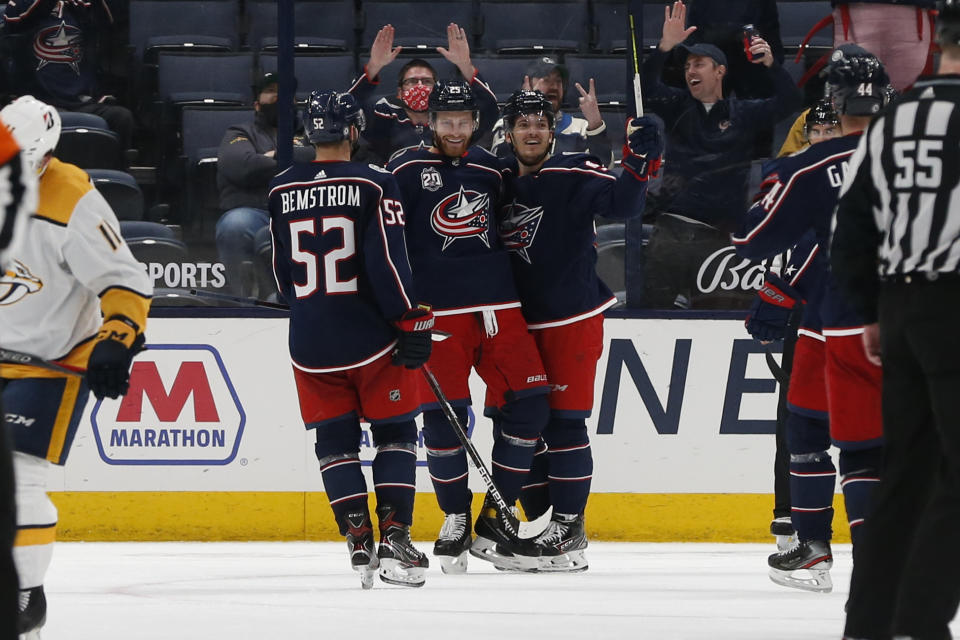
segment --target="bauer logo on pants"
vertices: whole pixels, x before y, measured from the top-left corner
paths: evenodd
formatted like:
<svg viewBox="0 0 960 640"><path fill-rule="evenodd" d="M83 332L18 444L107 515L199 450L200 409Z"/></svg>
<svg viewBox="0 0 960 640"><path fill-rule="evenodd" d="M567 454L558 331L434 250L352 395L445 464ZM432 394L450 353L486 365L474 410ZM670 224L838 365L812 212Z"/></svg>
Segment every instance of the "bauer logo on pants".
<svg viewBox="0 0 960 640"><path fill-rule="evenodd" d="M218 351L209 345L148 345L148 350L137 357L132 365L129 392L124 398L98 401L92 412L91 420L99 455L107 464L122 465L227 465L236 457L245 424L244 411Z"/></svg>

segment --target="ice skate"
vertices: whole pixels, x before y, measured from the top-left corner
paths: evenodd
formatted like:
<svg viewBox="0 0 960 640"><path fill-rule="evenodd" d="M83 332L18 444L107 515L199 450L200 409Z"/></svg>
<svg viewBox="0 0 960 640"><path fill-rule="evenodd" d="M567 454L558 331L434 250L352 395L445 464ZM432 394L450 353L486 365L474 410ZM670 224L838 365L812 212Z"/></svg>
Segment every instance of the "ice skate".
<svg viewBox="0 0 960 640"><path fill-rule="evenodd" d="M539 565L538 570L544 572L581 572L588 570L588 565L584 551L588 545L584 529L584 518L579 515L570 515L554 514L546 528L534 541L540 551Z"/></svg>
<svg viewBox="0 0 960 640"><path fill-rule="evenodd" d="M20 636L20 640L40 640L40 630L45 625L47 605L43 585L20 591L19 612L19 619L18 624Z"/></svg>
<svg viewBox="0 0 960 640"><path fill-rule="evenodd" d="M494 503L488 495L473 528L477 536L470 549L470 554L494 564L497 569L521 571L537 571L539 563L538 559L539 551L533 540L518 537L519 521L512 512L499 513Z"/></svg>
<svg viewBox="0 0 960 640"><path fill-rule="evenodd" d="M797 536L790 517L780 517L773 519L770 525L770 532L776 539L778 552L784 552L794 547L797 542Z"/></svg>
<svg viewBox="0 0 960 640"><path fill-rule="evenodd" d="M829 542L813 540L800 540L797 545L787 551L770 555L767 561L770 567L769 576L772 581L783 586L816 592L829 593L833 587L829 572L832 567L832 554Z"/></svg>
<svg viewBox="0 0 960 640"><path fill-rule="evenodd" d="M379 561L374 547L373 530L369 514L365 511L344 514L347 527L346 539L352 568L360 574L362 589L372 589L374 578L379 567Z"/></svg>
<svg viewBox="0 0 960 640"><path fill-rule="evenodd" d="M445 520L435 544L433 554L440 558L442 571L446 574L464 574L467 569L468 552L471 547L472 540L471 529L471 515L468 508L467 513L447 514Z"/></svg>
<svg viewBox="0 0 960 640"><path fill-rule="evenodd" d="M409 526L393 520L394 510L390 507L378 507L377 512L380 523L381 537L377 552L380 579L385 583L409 587L421 587L425 582L425 569L429 567L429 559L414 547L410 538Z"/></svg>

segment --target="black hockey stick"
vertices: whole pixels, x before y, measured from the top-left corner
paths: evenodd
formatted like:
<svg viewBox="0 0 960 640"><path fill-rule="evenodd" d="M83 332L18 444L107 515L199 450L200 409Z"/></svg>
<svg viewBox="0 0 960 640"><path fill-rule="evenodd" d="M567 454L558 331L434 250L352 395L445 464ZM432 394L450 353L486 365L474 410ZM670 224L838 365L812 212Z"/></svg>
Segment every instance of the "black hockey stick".
<svg viewBox="0 0 960 640"><path fill-rule="evenodd" d="M21 365L32 366L72 376L84 376L82 372L76 371L49 361L28 353L7 349L0 348L0 364Z"/></svg>
<svg viewBox="0 0 960 640"><path fill-rule="evenodd" d="M433 393L436 397L444 414L468 455L487 486L489 494L495 503L499 518L502 523L512 535L519 538L519 521L512 513L495 484L489 471L469 437L465 428L461 423L453 408L447 399L438 381L428 366L424 365L421 369Z"/></svg>

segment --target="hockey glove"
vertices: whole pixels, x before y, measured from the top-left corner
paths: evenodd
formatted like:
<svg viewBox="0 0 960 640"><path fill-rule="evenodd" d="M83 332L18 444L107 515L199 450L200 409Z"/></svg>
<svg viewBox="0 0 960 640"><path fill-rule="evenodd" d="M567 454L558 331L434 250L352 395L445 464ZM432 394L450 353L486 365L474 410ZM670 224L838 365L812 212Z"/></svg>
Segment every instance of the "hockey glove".
<svg viewBox="0 0 960 640"><path fill-rule="evenodd" d="M86 379L90 389L99 400L105 397L116 398L126 394L129 388L129 372L133 356L144 348L145 337L139 331L139 327L131 320L122 316L112 316L102 326L96 337L96 342L88 361Z"/></svg>
<svg viewBox="0 0 960 640"><path fill-rule="evenodd" d="M643 181L657 177L662 161L664 145L660 129L654 119L647 116L630 119L627 124L627 140L623 148L621 166L638 180Z"/></svg>
<svg viewBox="0 0 960 640"><path fill-rule="evenodd" d="M396 324L399 331L397 347L393 355L393 364L404 366L409 369L417 369L428 361L432 350L432 340L431 331L434 325L434 317L430 309L422 306L406 311Z"/></svg>
<svg viewBox="0 0 960 640"><path fill-rule="evenodd" d="M775 341L784 339L789 318L800 298L799 293L778 276L768 272L764 283L752 305L745 323L746 328L749 334L756 339L763 341Z"/></svg>

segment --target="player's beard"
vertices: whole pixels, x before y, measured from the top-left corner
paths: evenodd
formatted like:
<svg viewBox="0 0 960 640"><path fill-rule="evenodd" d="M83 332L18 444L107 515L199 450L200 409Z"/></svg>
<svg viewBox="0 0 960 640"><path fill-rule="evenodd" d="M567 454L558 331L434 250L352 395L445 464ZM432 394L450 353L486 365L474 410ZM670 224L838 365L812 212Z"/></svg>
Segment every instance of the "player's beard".
<svg viewBox="0 0 960 640"><path fill-rule="evenodd" d="M441 154L447 157L456 158L462 157L467 151L469 147L470 139L468 138L461 143L456 145L447 144L440 136L435 135L434 136L434 145L440 150Z"/></svg>

